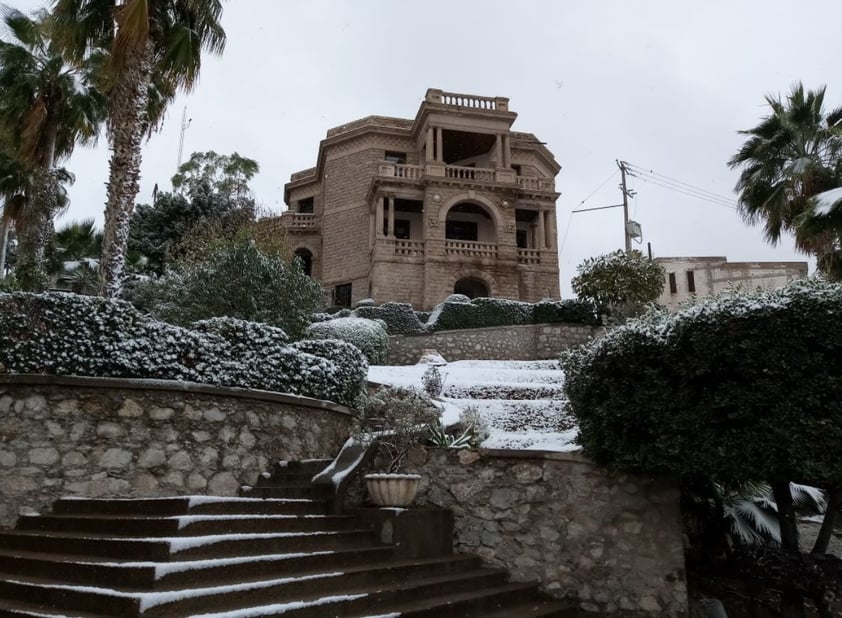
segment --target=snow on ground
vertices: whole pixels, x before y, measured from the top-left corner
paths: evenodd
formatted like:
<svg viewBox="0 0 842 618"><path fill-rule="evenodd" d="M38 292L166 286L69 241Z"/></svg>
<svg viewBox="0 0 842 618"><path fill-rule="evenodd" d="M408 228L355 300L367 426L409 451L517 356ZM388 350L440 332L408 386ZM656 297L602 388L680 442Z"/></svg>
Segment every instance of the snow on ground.
<svg viewBox="0 0 842 618"><path fill-rule="evenodd" d="M581 450L574 442L578 432L575 420L564 413L564 399L562 391L564 376L556 361L507 361L468 360L452 362L438 368L443 378L443 393L439 404L442 409L442 423L447 426L457 422L462 409L475 405L490 428L491 434L481 447L496 449L542 450L568 452ZM369 381L381 384L421 389L423 375L430 365L419 364L408 366L370 366Z"/></svg>

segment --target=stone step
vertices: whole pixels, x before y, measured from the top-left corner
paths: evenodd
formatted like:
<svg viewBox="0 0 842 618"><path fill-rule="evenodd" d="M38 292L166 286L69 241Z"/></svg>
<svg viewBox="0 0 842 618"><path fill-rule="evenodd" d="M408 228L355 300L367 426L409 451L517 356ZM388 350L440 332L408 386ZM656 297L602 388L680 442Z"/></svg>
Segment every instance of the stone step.
<svg viewBox="0 0 842 618"><path fill-rule="evenodd" d="M245 555L257 555L267 553L283 553L338 549L361 546L374 546L379 545L372 529L351 529L339 531L284 533L261 533L234 535L219 535L188 537L167 537L143 539L120 538L86 533L45 533L20 531L0 532L0 550L21 550L35 552L60 553L81 557L131 558L140 561L160 561L220 558Z"/></svg>
<svg viewBox="0 0 842 618"><path fill-rule="evenodd" d="M13 601L1 600L2 604L0 607L0 618L113 618L113 614L107 614L66 610L46 607L43 604L34 602Z"/></svg>
<svg viewBox="0 0 842 618"><path fill-rule="evenodd" d="M477 585L504 582L507 576L506 572L500 569L482 569L469 557L449 556L417 560L390 561L310 573L299 573L294 576L268 579L264 576L261 580L239 582L231 585L206 589L196 588L189 590L183 598L151 607L143 613L144 617L192 616L206 612L219 612L269 604L280 604L298 601L302 598L322 595L327 590L334 595L358 594L362 591L372 592L403 586L408 581L423 581L430 578L452 581L457 586L472 582ZM175 591L166 595L174 595Z"/></svg>
<svg viewBox="0 0 842 618"><path fill-rule="evenodd" d="M308 484L305 488L301 486L295 487L283 486L283 485L267 487L242 486L240 490L240 495L247 498L268 499L312 499L315 495L312 486Z"/></svg>
<svg viewBox="0 0 842 618"><path fill-rule="evenodd" d="M280 487L303 488L310 488L312 477L308 476L293 475L287 474L267 475L263 472L257 479L254 486L259 487Z"/></svg>
<svg viewBox="0 0 842 618"><path fill-rule="evenodd" d="M17 530L24 531L96 533L105 530L113 537L129 537L136 536L151 537L276 532L331 531L353 528L356 524L352 517L332 515L299 515L191 514L164 517L73 515L20 516L17 523Z"/></svg>
<svg viewBox="0 0 842 618"><path fill-rule="evenodd" d="M558 401L566 399L562 384L520 383L476 382L469 383L454 383L446 386L443 391L443 396L452 399L470 399L479 400L480 405L482 400L539 400Z"/></svg>
<svg viewBox="0 0 842 618"><path fill-rule="evenodd" d="M333 461L330 459L310 459L312 460L292 461L287 461L283 460L274 462L271 469L272 474L281 473L299 474L304 476L308 476L311 478L320 472Z"/></svg>
<svg viewBox="0 0 842 618"><path fill-rule="evenodd" d="M327 512L327 504L323 501L313 501L304 499L292 500L270 500L229 497L197 496L180 496L182 497L143 499L88 499L64 498L55 502L52 509L53 514L77 514L167 516L193 514L233 514L237 513L248 514L322 514Z"/></svg>
<svg viewBox="0 0 842 618"><path fill-rule="evenodd" d="M450 402L461 409L471 406L477 408L481 416L489 426L506 431L533 430L542 431L562 431L573 429L576 425L576 420L564 412L559 401L535 400L510 400L494 399L484 400L462 399L451 399Z"/></svg>
<svg viewBox="0 0 842 618"><path fill-rule="evenodd" d="M33 602L36 598L41 606L75 612L89 612L115 616L136 616L139 612L139 600L128 596L111 595L105 596L99 593L96 588L64 585L48 579L24 578L0 571L0 608L9 601L20 603Z"/></svg>

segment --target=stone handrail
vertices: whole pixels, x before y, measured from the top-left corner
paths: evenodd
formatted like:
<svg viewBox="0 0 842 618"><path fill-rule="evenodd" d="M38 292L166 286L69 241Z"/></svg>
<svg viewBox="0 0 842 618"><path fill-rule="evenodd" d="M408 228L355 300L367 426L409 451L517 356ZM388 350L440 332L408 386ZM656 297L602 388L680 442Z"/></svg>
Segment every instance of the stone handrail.
<svg viewBox="0 0 842 618"><path fill-rule="evenodd" d="M518 248L518 263L525 264L541 264L540 251L536 249L528 249Z"/></svg>
<svg viewBox="0 0 842 618"><path fill-rule="evenodd" d="M397 239L395 241L395 255L419 257L424 255L425 245L424 241L417 241Z"/></svg>
<svg viewBox="0 0 842 618"><path fill-rule="evenodd" d="M315 215L311 213L300 213L286 212L281 215L282 225L289 228L312 228L316 227Z"/></svg>
<svg viewBox="0 0 842 618"><path fill-rule="evenodd" d="M379 165L378 176L385 177L389 177L402 178L412 180L416 180L421 179L424 173L424 166L404 164L390 163L385 163Z"/></svg>
<svg viewBox="0 0 842 618"><path fill-rule="evenodd" d="M495 179L495 172L493 169L469 167L452 165L445 166L445 174L447 178L452 178L485 182L493 182Z"/></svg>
<svg viewBox="0 0 842 618"><path fill-rule="evenodd" d="M517 176L517 184L523 189L530 191L546 191L551 192L555 189L553 180L544 178L531 177Z"/></svg>
<svg viewBox="0 0 842 618"><path fill-rule="evenodd" d="M429 89L426 96L426 101L440 104L477 109L497 111L508 111L508 98L502 97L488 97L475 95L447 92L435 89Z"/></svg>
<svg viewBox="0 0 842 618"><path fill-rule="evenodd" d="M469 241L445 240L445 251L446 255L465 257L496 258L498 249L496 243L488 243Z"/></svg>

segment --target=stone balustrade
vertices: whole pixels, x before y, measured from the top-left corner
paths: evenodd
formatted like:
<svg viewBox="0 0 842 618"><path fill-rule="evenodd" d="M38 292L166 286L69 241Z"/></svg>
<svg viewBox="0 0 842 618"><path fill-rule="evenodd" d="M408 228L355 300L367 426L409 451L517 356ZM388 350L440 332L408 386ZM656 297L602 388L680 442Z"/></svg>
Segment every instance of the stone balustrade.
<svg viewBox="0 0 842 618"><path fill-rule="evenodd" d="M424 175L424 166L404 164L390 163L379 164L378 172L378 176L383 177L400 178L410 180L420 180Z"/></svg>
<svg viewBox="0 0 842 618"><path fill-rule="evenodd" d="M425 248L425 243L422 241L417 241L397 239L395 241L395 255L401 256L418 257L423 257Z"/></svg>
<svg viewBox="0 0 842 618"><path fill-rule="evenodd" d="M317 222L314 214L310 213L296 213L287 211L281 215L281 226L288 229L315 229L317 226Z"/></svg>
<svg viewBox="0 0 842 618"><path fill-rule="evenodd" d="M518 176L516 179L517 184L524 190L528 191L549 192L555 192L555 184L553 179L546 178L530 177Z"/></svg>
<svg viewBox="0 0 842 618"><path fill-rule="evenodd" d="M528 249L518 248L518 263L523 264L541 264L541 251L536 249Z"/></svg>
<svg viewBox="0 0 842 618"><path fill-rule="evenodd" d="M498 251L498 246L494 243L489 243L469 241L445 240L445 252L447 256L452 256L466 258L489 258L496 259Z"/></svg>

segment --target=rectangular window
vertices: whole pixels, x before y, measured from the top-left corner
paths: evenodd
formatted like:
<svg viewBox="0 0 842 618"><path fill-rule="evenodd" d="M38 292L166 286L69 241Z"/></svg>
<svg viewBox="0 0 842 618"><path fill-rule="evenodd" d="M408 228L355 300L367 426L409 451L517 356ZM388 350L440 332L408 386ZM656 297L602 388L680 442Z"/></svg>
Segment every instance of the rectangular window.
<svg viewBox="0 0 842 618"><path fill-rule="evenodd" d="M333 304L336 306L345 307L350 307L352 302L352 286L351 282L346 284L341 284L334 287L334 300Z"/></svg>
<svg viewBox="0 0 842 618"><path fill-rule="evenodd" d="M395 219L394 226L395 237L398 239L410 239L410 221L402 219Z"/></svg>
<svg viewBox="0 0 842 618"><path fill-rule="evenodd" d="M696 291L694 275L694 271L687 271L687 275L688 289L690 293L695 293Z"/></svg>
<svg viewBox="0 0 842 618"><path fill-rule="evenodd" d="M386 151L384 157L385 161L396 164L406 164L407 160L407 154L402 152Z"/></svg>
<svg viewBox="0 0 842 618"><path fill-rule="evenodd" d="M672 294L676 294L677 292L677 286L675 273L669 273L668 280L669 278L669 285L670 293Z"/></svg>
<svg viewBox="0 0 842 618"><path fill-rule="evenodd" d="M314 198L310 197L298 201L298 214L314 214Z"/></svg>
<svg viewBox="0 0 842 618"><path fill-rule="evenodd" d="M474 241L478 241L478 227L476 222L462 221L446 221L446 239L453 240Z"/></svg>
<svg viewBox="0 0 842 618"><path fill-rule="evenodd" d="M527 230L517 229L516 232L516 244L518 248L524 249L528 248L528 234Z"/></svg>

